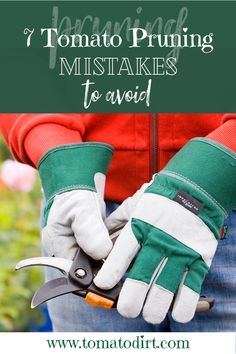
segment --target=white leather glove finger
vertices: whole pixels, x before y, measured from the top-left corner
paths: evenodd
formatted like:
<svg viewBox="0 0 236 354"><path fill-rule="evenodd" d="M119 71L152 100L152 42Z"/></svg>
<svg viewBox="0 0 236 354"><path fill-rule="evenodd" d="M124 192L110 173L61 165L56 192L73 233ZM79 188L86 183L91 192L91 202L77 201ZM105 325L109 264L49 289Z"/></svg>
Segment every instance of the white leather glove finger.
<svg viewBox="0 0 236 354"><path fill-rule="evenodd" d="M112 243L102 218L102 212L100 208L101 202L99 202L97 193L85 190L76 190L61 194L55 197L54 201L49 214L47 224L42 231L42 241L47 253L51 256L73 259L78 248L78 244L88 255L95 259L102 259L108 255L112 247Z"/></svg>

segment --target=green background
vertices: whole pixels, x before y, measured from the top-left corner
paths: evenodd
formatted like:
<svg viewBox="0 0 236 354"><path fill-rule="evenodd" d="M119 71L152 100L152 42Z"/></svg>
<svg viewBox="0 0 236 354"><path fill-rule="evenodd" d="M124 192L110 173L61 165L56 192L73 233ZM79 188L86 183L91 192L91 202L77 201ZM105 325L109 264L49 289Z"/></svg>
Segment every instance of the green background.
<svg viewBox="0 0 236 354"><path fill-rule="evenodd" d="M0 112L7 112L147 112L236 112L235 90L236 68L236 2L232 1L65 1L61 2L41 1L0 1ZM59 76L59 59L54 69L49 69L49 48L42 48L44 42L40 36L40 28L52 27L52 10L55 5L59 9L59 21L65 16L69 17L73 25L77 19L82 19L86 16L99 17L101 22L100 30L107 21L122 22L125 17L131 17L133 23L136 18L140 18L140 27L144 27L147 21L153 23L156 18L162 16L164 24L168 19L177 19L180 9L186 6L188 13L184 26L189 28L188 33L194 33L205 34L214 33L214 51L209 54L203 54L200 48L192 49L187 48L181 50L178 65L178 73L174 76L113 76L89 77L92 82L96 81L96 88L103 93L109 90L119 89L124 90L134 89L137 84L142 88L146 87L148 79L152 78L151 104L148 108L143 101L137 104L131 103L124 103L120 105L112 105L104 100L91 105L88 111L83 108L84 89L81 85L88 77L81 76ZM145 46L139 49L129 49L128 44L125 40L120 48L67 48L58 50L58 56L64 56L71 61L74 57L119 56L126 56L132 58L139 56L165 56L171 49L149 48ZM31 48L26 48L26 37L23 33L24 27L35 28L35 33L32 38L32 44ZM84 29L83 33L92 34L91 26L88 22ZM137 7L142 7L141 15L137 14ZM121 32L123 39L125 35Z"/></svg>

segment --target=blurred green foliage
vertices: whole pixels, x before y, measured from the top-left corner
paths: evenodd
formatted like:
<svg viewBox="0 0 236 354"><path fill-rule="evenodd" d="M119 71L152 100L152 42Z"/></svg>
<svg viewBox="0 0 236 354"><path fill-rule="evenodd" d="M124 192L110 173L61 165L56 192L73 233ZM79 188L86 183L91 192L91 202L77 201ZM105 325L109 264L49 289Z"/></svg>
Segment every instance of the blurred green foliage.
<svg viewBox="0 0 236 354"><path fill-rule="evenodd" d="M39 226L40 204L41 196L39 179L35 186L31 193L13 192L4 186L0 184L0 331L30 331L32 326L42 323L44 319L40 311L36 309L32 310L30 306L31 299L35 290L43 284L43 276L41 267L31 267L17 272L14 270L17 262L23 259L41 255L40 243ZM0 137L0 169L2 161L10 157L9 151Z"/></svg>
<svg viewBox="0 0 236 354"><path fill-rule="evenodd" d="M3 161L7 159L12 158L11 154L1 135L0 136L0 160Z"/></svg>

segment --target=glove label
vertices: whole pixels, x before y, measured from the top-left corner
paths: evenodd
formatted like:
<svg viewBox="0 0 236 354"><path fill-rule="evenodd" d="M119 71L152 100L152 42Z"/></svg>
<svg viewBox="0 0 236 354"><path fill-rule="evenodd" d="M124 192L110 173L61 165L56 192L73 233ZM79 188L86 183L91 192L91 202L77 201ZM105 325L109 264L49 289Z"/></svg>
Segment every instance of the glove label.
<svg viewBox="0 0 236 354"><path fill-rule="evenodd" d="M174 200L188 210L196 215L198 215L202 209L204 205L197 200L184 191L183 190L179 190L176 195L174 199Z"/></svg>

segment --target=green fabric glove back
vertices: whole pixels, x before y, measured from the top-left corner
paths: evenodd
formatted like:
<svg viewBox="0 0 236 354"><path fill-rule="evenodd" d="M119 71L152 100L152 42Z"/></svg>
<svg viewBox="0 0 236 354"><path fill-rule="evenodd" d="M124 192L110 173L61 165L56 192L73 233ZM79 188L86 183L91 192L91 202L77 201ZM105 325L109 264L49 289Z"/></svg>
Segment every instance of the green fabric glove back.
<svg viewBox="0 0 236 354"><path fill-rule="evenodd" d="M176 321L184 323L189 321L193 318L204 279L208 271L215 253L220 235L220 231L227 213L236 205L236 155L224 147L207 139L193 139L179 152L159 174L155 175L151 183L143 188L133 197L124 202L106 221L109 230L119 227L124 221L128 221L103 267L95 279L96 285L102 288L112 288L127 270L132 260L137 257L121 291L117 307L120 314L126 317L137 317L142 310L144 319L148 322L155 324L161 323L174 301L172 315Z"/></svg>
<svg viewBox="0 0 236 354"><path fill-rule="evenodd" d="M110 251L112 247L108 232L103 221L105 217L105 204L103 198L105 182L105 177L113 152L113 148L109 145L101 143L94 143L84 143L59 146L47 152L40 161L39 166L39 172L46 200L45 215L45 223L42 233L42 237L43 243L49 255L73 259L79 244L79 246L87 253L94 258L99 259L105 257Z"/></svg>

